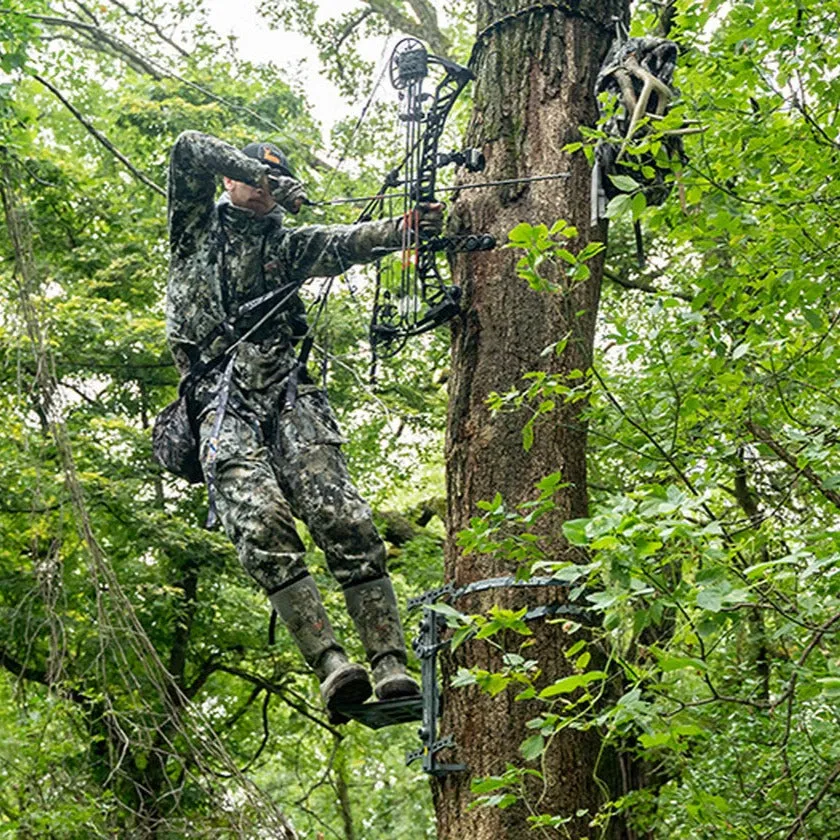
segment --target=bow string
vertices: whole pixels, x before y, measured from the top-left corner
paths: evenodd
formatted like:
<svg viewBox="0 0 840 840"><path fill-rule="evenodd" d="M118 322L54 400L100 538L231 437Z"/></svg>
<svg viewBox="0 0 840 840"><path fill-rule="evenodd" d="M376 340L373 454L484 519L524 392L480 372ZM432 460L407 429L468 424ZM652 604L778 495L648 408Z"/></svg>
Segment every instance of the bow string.
<svg viewBox="0 0 840 840"><path fill-rule="evenodd" d="M400 97L400 121L405 125L405 150L402 162L388 173L378 194L371 197L358 218L363 221L386 215L386 203L396 196L402 205L402 242L397 249L377 249L375 294L370 330L370 338L374 359L392 356L404 346L409 337L423 333L445 323L459 313L460 289L446 281L438 263L440 255L448 252L489 250L496 246L495 238L489 234L425 237L419 222L418 205L434 203L438 168L447 165L461 165L474 172L484 169L484 157L478 149L440 153L439 146L447 118L459 94L474 77L472 71L450 60L430 54L421 42L413 38L405 38L394 47L389 64L390 81ZM433 72L439 77L432 92L424 92L425 83Z"/></svg>

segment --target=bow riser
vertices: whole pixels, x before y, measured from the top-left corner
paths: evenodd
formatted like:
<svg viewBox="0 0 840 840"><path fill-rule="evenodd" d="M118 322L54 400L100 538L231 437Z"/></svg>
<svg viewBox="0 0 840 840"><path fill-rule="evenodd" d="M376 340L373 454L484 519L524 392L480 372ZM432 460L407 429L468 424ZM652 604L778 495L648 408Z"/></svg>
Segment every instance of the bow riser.
<svg viewBox="0 0 840 840"><path fill-rule="evenodd" d="M419 204L434 203L438 167L449 164L464 165L472 172L483 168L483 155L476 149L440 154L438 148L448 116L461 92L474 77L470 70L446 59L429 55L418 40L405 39L396 46L391 59L391 82L400 93L401 105L400 119L406 126L405 154L400 165L387 175L380 194L372 199L363 210L362 218L373 218L384 206L387 191L399 188L402 200L405 231L404 243L389 263L378 265L375 298L370 334L374 355L392 356L402 348L409 337L426 332L446 322L459 313L460 288L447 284L438 265L438 255L443 252L488 250L496 245L495 240L490 234L423 239L412 211ZM443 76L430 94L424 94L423 85L430 67L443 69Z"/></svg>

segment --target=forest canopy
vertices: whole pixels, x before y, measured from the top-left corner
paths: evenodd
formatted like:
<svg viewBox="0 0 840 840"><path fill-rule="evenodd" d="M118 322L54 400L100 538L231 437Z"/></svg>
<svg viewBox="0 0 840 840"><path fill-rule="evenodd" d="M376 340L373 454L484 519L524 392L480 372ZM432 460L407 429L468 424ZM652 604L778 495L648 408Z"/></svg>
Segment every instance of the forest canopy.
<svg viewBox="0 0 840 840"><path fill-rule="evenodd" d="M484 640L504 656L504 668L462 667L444 692L516 693L541 705L525 731L513 733L516 759L471 782L475 808L524 806L523 835L560 837L574 814L541 811L542 760L571 731L593 733L605 749L626 756L634 778L585 818L594 839L625 825L628 838L826 838L840 835L840 577L837 296L840 133L840 11L833 3L678 2L635 5L628 34L667 37L677 45L676 101L666 121L638 137L635 160L660 155L667 130L690 123L700 129L682 137L685 156L669 163L669 196L659 207L646 201L643 166L615 182L605 254L581 256L567 207L493 233L519 266L505 281L517 295L572 296L589 258L604 259L592 365L554 376L538 366L483 398L488 413L515 422L517 451L529 458L571 405L586 428L587 510L546 531L565 481L561 463L538 463L541 480L528 498L507 498L501 486L475 506L469 527L447 534L443 511L449 346L447 327L419 337L371 378L367 336L373 282L363 273L333 284L313 358L346 434L348 462L389 543L391 572L401 603L443 583L445 539L464 557L485 558L520 576L552 575L593 613L595 628L567 627L575 643L558 654L573 676L529 656L529 629L514 614L446 614L463 656ZM312 97L288 66L258 63L210 26L203 2L3 0L0 42L0 338L0 834L27 837L163 836L435 837L434 805L426 776L403 758L418 745L414 725L378 731L330 726L319 706L316 684L283 631L269 638L269 610L221 532L205 530L206 493L164 474L151 455L151 423L176 393L178 378L164 338L163 302L168 260L165 195L169 151L180 132L197 128L238 146L263 137L283 147L314 199L372 194L401 151L393 104L373 96L379 55L401 33L423 39L433 51L467 64L478 35L504 37L505 27L442 4L361 2L333 19L315 4L277 2L263 10L262 26L299 32L354 110L324 137L312 114ZM587 167L608 124L594 120L551 153ZM350 628L322 555L306 534L308 558L340 633ZM291 224L353 221L352 206L306 208ZM455 143L471 117L468 87L451 120ZM543 355L562 358L570 337L558 330ZM492 193L503 206L515 206L523 193ZM641 224L644 264L637 256L635 222Z"/></svg>

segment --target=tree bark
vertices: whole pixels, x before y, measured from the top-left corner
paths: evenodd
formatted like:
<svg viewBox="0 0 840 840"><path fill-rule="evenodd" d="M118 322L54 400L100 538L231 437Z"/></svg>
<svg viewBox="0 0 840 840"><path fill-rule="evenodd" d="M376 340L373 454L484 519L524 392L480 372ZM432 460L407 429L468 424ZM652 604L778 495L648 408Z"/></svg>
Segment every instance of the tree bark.
<svg viewBox="0 0 840 840"><path fill-rule="evenodd" d="M446 578L459 584L513 573L515 566L503 557L460 553L455 537L479 512L475 504L501 493L508 509L537 495L535 483L558 470L568 484L555 498L556 508L537 522L543 550L549 560L580 560L562 539L562 522L587 515L586 431L581 404L560 404L537 425L533 445L526 453L521 433L529 411L490 414L487 395L524 387L523 374L537 370L559 377L591 366L603 263L601 257L590 261L591 278L566 293L533 291L516 273L517 252L499 248L490 253L458 255L454 264L455 279L462 288L464 317L454 325L447 442L448 538L446 550ZM578 125L594 125L598 116L594 91L597 72L615 33L615 19L628 20L627 0L535 4L522 0L502 4L478 0L478 38L475 56L475 107L467 145L482 148L488 168L473 180L497 180L568 171L567 179L463 192L453 207L454 224L464 230L493 233L502 242L519 222L552 224L561 217L578 229L570 250L578 252L590 241L604 241L606 226L590 227L590 169L582 153L564 154L563 145L580 139ZM615 755L601 753L597 732L566 732L553 742L544 762L545 784L529 792L528 801L508 808L470 809L470 778L502 774L508 762L525 765L518 746L532 732L524 724L537 714L537 705L515 701L513 689L492 698L473 689L446 689L441 735L452 735L458 747L443 760L467 763L469 772L444 776L434 786L440 840L534 837L527 820L530 807L541 813L573 815L584 808L588 813L570 823L568 837L595 837L588 822L615 787L618 771ZM532 622L535 642L526 655L538 660L547 683L571 670L563 652L570 643L561 623ZM493 590L455 604L462 612L485 612L494 604L513 609L558 600L557 587ZM499 670L498 654L483 642L470 642L443 661L444 685L460 666ZM563 354L542 351L568 334L569 341ZM623 833L617 828L602 836L619 837ZM555 829L544 836L566 836Z"/></svg>

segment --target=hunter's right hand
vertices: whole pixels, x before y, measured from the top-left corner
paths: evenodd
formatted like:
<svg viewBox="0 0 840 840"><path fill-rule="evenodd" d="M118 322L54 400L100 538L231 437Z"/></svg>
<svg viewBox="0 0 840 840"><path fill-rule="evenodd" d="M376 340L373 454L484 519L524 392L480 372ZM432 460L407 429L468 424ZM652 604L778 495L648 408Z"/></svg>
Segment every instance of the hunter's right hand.
<svg viewBox="0 0 840 840"><path fill-rule="evenodd" d="M302 182L287 176L272 174L266 176L269 192L277 203L284 209L294 214L299 212L303 204L309 203Z"/></svg>

